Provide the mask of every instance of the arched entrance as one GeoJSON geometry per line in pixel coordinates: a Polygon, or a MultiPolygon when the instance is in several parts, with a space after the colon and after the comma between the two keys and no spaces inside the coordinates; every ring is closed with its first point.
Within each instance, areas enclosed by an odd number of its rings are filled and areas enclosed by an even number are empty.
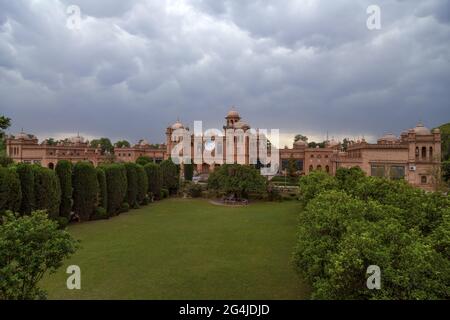
{"type": "Polygon", "coordinates": [[[48,164],[48,168],[52,170],[54,170],[54,162],[53,164],[52,162],[48,164]]]}

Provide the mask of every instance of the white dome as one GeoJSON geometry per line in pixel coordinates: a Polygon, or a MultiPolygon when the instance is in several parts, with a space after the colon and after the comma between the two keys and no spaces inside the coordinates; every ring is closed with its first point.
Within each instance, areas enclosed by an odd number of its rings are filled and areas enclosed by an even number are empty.
{"type": "Polygon", "coordinates": [[[84,137],[78,135],[78,136],[70,138],[70,142],[74,143],[75,144],[79,144],[84,142],[84,137]]]}
{"type": "Polygon", "coordinates": [[[420,123],[414,128],[414,133],[415,131],[416,135],[430,135],[431,133],[432,132],[421,123],[420,123]]]}
{"type": "Polygon", "coordinates": [[[171,129],[172,128],[174,130],[181,129],[185,128],[184,127],[182,123],[178,120],[172,125],[171,129]]]}
{"type": "Polygon", "coordinates": [[[144,146],[151,144],[146,140],[144,139],[140,141],[139,145],[144,146]]]}
{"type": "Polygon", "coordinates": [[[394,134],[390,133],[385,134],[382,138],[381,136],[380,140],[391,141],[396,141],[397,139],[397,138],[394,134]]]}
{"type": "Polygon", "coordinates": [[[295,146],[293,147],[300,147],[308,145],[306,143],[306,142],[300,139],[296,141],[295,141],[293,145],[295,146]]]}
{"type": "Polygon", "coordinates": [[[227,117],[240,117],[239,113],[233,108],[228,112],[227,117]]]}
{"type": "Polygon", "coordinates": [[[328,146],[331,147],[335,147],[339,145],[340,143],[337,141],[333,139],[332,140],[328,142],[328,146]]]}

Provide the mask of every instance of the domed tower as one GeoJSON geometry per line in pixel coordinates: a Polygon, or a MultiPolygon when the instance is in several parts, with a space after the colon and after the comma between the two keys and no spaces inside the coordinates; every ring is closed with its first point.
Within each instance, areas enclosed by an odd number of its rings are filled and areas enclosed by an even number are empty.
{"type": "Polygon", "coordinates": [[[185,128],[183,124],[181,123],[179,119],[177,119],[177,121],[173,124],[172,125],[167,127],[166,132],[166,149],[167,147],[166,159],[170,157],[172,150],[176,143],[172,141],[172,133],[176,130],[185,128]]]}
{"type": "Polygon", "coordinates": [[[238,123],[241,119],[241,118],[239,114],[236,110],[235,107],[231,107],[233,108],[230,110],[225,118],[227,122],[226,123],[226,127],[225,125],[224,129],[230,129],[234,128],[236,123],[238,123]]]}

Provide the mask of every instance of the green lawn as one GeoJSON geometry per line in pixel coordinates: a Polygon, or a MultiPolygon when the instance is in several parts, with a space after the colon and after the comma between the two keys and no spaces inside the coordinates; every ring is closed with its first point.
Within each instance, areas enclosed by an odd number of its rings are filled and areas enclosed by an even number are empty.
{"type": "Polygon", "coordinates": [[[155,203],[108,220],[87,223],[70,226],[69,230],[76,238],[82,241],[80,250],[56,273],[45,278],[41,285],[48,291],[50,299],[300,299],[308,297],[308,291],[295,272],[291,263],[291,254],[295,243],[297,218],[299,210],[299,202],[292,201],[281,203],[257,203],[244,207],[233,208],[213,205],[206,200],[171,199],[155,203]],[[81,267],[81,290],[67,290],[65,268],[72,263],[81,267]]]}

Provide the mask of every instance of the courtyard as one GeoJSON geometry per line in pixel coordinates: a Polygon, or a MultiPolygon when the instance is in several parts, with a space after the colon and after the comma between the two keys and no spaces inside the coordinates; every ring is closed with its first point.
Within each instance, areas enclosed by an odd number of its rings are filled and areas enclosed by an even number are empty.
{"type": "Polygon", "coordinates": [[[298,201],[288,201],[281,203],[256,202],[244,207],[216,206],[203,199],[168,199],[126,213],[112,219],[71,225],[68,230],[75,238],[81,240],[81,249],[54,274],[45,277],[40,285],[48,292],[48,299],[307,299],[310,291],[294,271],[291,260],[296,238],[297,217],[301,209],[298,201]],[[70,265],[78,265],[81,269],[81,290],[67,290],[65,269],[70,265]]]}

